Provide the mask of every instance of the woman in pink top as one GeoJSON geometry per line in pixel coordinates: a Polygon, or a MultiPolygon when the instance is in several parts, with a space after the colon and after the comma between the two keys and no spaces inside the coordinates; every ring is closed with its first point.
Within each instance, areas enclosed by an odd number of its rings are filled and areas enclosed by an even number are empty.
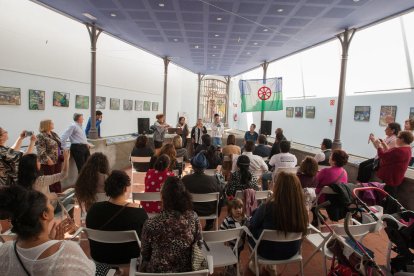
{"type": "MultiPolygon", "coordinates": [[[[160,192],[161,188],[168,176],[174,176],[173,172],[169,171],[170,162],[170,158],[166,154],[162,154],[156,161],[154,165],[154,169],[148,169],[145,179],[145,192],[160,192]]],[[[141,205],[147,213],[161,213],[161,207],[160,202],[149,202],[141,201],[141,205]]]]}

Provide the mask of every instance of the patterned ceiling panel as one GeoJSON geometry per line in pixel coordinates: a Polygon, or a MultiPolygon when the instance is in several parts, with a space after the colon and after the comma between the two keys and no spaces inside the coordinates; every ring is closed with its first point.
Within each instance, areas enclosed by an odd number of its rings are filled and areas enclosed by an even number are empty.
{"type": "Polygon", "coordinates": [[[357,28],[410,9],[414,8],[414,1],[399,0],[228,0],[72,0],[31,0],[49,7],[84,23],[94,23],[108,33],[161,57],[170,56],[173,62],[196,73],[223,75],[235,75],[255,67],[265,60],[274,60],[332,38],[346,28],[357,28]],[[95,22],[84,16],[86,12],[97,18],[95,22]]]}

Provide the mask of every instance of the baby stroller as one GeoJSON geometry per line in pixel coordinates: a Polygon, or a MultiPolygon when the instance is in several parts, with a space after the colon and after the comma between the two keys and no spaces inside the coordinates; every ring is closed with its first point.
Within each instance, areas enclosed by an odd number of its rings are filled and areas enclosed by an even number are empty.
{"type": "MultiPolygon", "coordinates": [[[[387,269],[392,273],[396,275],[400,272],[409,272],[402,275],[414,275],[414,255],[410,249],[414,249],[414,212],[406,209],[393,197],[381,189],[371,188],[386,195],[388,200],[392,202],[399,210],[399,212],[392,214],[384,214],[381,219],[386,223],[385,231],[391,243],[389,249],[387,258],[388,262],[387,269]],[[397,256],[390,259],[391,251],[397,252],[397,256]]],[[[365,188],[358,188],[356,192],[363,190],[365,188]]]]}

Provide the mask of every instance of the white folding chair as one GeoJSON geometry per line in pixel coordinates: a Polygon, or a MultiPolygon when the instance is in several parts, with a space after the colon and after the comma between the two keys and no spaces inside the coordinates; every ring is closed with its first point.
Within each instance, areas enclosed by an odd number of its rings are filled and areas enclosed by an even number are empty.
{"type": "Polygon", "coordinates": [[[134,163],[150,164],[151,157],[137,157],[131,156],[131,184],[135,184],[135,183],[144,185],[146,172],[142,172],[136,171],[134,167],[134,163]]]}
{"type": "MultiPolygon", "coordinates": [[[[255,191],[255,196],[256,200],[263,200],[268,199],[271,195],[271,191],[267,190],[263,191],[255,191]]],[[[235,197],[243,200],[243,191],[238,190],[236,193],[235,197]]]]}
{"type": "Polygon", "coordinates": [[[106,201],[110,198],[105,194],[107,193],[97,193],[95,197],[96,198],[96,202],[101,202],[106,201]]]}
{"type": "Polygon", "coordinates": [[[152,273],[138,272],[137,269],[137,264],[138,262],[136,258],[132,259],[131,259],[129,272],[129,276],[164,276],[162,275],[169,276],[208,276],[209,274],[209,270],[207,269],[196,271],[187,272],[175,273],[152,273]]]}
{"type": "Polygon", "coordinates": [[[199,216],[200,219],[215,219],[216,225],[215,231],[216,230],[218,230],[218,214],[219,210],[218,210],[220,194],[221,193],[217,192],[216,193],[196,194],[192,193],[191,195],[192,197],[192,202],[197,203],[203,203],[212,202],[216,201],[216,212],[213,214],[206,216],[199,216]]]}
{"type": "Polygon", "coordinates": [[[223,267],[231,265],[236,264],[237,268],[237,275],[240,275],[239,265],[238,250],[238,244],[240,240],[241,236],[243,232],[243,228],[234,228],[236,229],[231,229],[215,231],[206,231],[202,232],[203,239],[207,244],[209,248],[208,252],[203,246],[203,251],[204,255],[211,255],[213,260],[212,262],[214,267],[223,267]],[[233,240],[236,240],[236,242],[233,249],[223,243],[233,240]]]}
{"type": "MultiPolygon", "coordinates": [[[[316,197],[312,205],[311,210],[314,207],[318,206],[318,202],[320,197],[323,195],[329,195],[337,194],[332,188],[328,186],[324,186],[316,197]]],[[[321,222],[319,217],[317,217],[317,221],[318,223],[317,228],[320,229],[321,222]]],[[[318,209],[327,209],[324,207],[320,208],[318,209]]]]}
{"type": "Polygon", "coordinates": [[[217,169],[206,169],[204,172],[205,174],[211,176],[215,176],[216,170],[217,169]]]}
{"type": "Polygon", "coordinates": [[[296,262],[300,263],[300,275],[304,276],[303,271],[303,264],[301,252],[301,247],[295,255],[288,259],[284,260],[272,260],[266,259],[260,256],[257,251],[258,251],[259,246],[262,241],[285,242],[297,241],[302,239],[302,233],[287,233],[287,235],[283,232],[276,230],[271,230],[265,229],[257,240],[253,236],[247,228],[247,227],[243,226],[244,230],[255,242],[254,249],[249,245],[252,252],[248,260],[254,259],[256,276],[260,276],[259,266],[260,264],[265,265],[278,265],[283,264],[296,263],[296,262]]]}
{"type": "MultiPolygon", "coordinates": [[[[143,207],[141,203],[143,201],[148,201],[157,202],[161,201],[161,196],[160,192],[146,192],[142,193],[132,193],[132,199],[134,203],[136,201],[134,200],[140,201],[140,205],[143,207]]],[[[147,213],[148,217],[150,217],[150,218],[155,216],[159,213],[147,213]]]]}
{"type": "Polygon", "coordinates": [[[89,239],[97,242],[111,244],[123,243],[132,242],[137,242],[140,249],[141,247],[141,242],[135,230],[119,231],[106,231],[87,228],[83,228],[83,230],[86,234],[88,238],[89,239]]]}

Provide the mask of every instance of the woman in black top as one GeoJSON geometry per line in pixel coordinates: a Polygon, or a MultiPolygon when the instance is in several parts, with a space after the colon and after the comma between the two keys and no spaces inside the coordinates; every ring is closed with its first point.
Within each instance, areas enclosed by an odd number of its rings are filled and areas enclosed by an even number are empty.
{"type": "MultiPolygon", "coordinates": [[[[108,201],[95,203],[88,211],[86,219],[86,225],[88,228],[108,231],[118,231],[135,230],[140,238],[143,225],[148,217],[144,209],[140,208],[136,204],[128,203],[125,199],[125,193],[130,183],[130,179],[126,173],[118,170],[114,170],[105,182],[105,192],[110,198],[108,201]]],[[[137,242],[131,242],[119,244],[105,244],[89,240],[91,257],[97,262],[111,264],[128,264],[132,258],[137,258],[140,254],[140,249],[137,242]]]]}
{"type": "MultiPolygon", "coordinates": [[[[154,155],[154,151],[147,145],[148,141],[148,140],[147,136],[143,135],[141,135],[137,137],[135,145],[131,153],[131,156],[136,157],[151,157],[154,155]]],[[[143,163],[133,163],[134,167],[136,171],[145,172],[149,169],[149,164],[143,163]]]]}

